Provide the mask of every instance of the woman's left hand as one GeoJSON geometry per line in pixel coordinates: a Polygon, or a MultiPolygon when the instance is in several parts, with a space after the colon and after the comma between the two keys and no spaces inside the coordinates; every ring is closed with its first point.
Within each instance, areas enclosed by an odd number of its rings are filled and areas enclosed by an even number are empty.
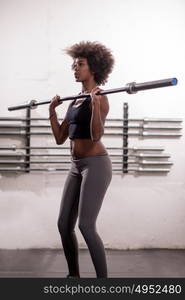
{"type": "Polygon", "coordinates": [[[90,93],[92,104],[97,105],[95,104],[100,104],[100,100],[102,96],[100,95],[96,95],[97,92],[102,91],[99,87],[94,87],[96,88],[92,89],[91,93],[90,93]]]}

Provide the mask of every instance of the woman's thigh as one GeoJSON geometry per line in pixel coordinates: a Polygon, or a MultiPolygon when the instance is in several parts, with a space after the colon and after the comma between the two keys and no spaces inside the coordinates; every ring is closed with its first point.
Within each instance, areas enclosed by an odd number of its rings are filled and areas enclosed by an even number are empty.
{"type": "Polygon", "coordinates": [[[103,200],[108,187],[111,181],[112,175],[112,166],[109,157],[105,156],[96,157],[89,160],[89,163],[82,173],[82,179],[80,195],[79,204],[79,225],[83,223],[89,224],[94,223],[97,217],[99,212],[102,205],[103,200]]]}
{"type": "Polygon", "coordinates": [[[64,187],[61,201],[59,213],[58,224],[59,226],[68,227],[74,228],[76,221],[78,213],[79,198],[80,194],[80,190],[82,178],[80,175],[70,172],[67,177],[64,187]]]}

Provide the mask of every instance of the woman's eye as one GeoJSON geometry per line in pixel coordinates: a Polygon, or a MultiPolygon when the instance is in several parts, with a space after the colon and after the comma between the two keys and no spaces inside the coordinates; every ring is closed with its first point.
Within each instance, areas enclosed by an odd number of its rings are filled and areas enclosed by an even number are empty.
{"type": "Polygon", "coordinates": [[[72,69],[74,69],[77,67],[80,67],[84,65],[84,63],[82,62],[78,62],[80,63],[76,63],[72,64],[71,68],[72,66],[72,69]]]}

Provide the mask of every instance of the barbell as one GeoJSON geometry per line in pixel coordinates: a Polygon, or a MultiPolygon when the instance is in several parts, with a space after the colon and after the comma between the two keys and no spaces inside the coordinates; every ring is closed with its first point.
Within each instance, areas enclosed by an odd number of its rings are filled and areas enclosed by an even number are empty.
{"type": "MultiPolygon", "coordinates": [[[[167,79],[152,81],[141,83],[132,82],[125,85],[127,86],[119,88],[105,90],[97,92],[97,95],[114,94],[112,93],[126,92],[129,94],[134,94],[139,91],[150,89],[160,88],[162,87],[173,86],[177,85],[177,81],[178,82],[176,78],[169,78],[167,79]]],[[[14,106],[8,107],[9,112],[10,111],[24,109],[28,108],[33,109],[40,105],[48,104],[52,101],[50,100],[39,102],[36,101],[38,100],[31,100],[30,102],[25,104],[14,106]]],[[[83,93],[85,94],[81,94],[60,98],[59,101],[60,102],[82,98],[88,98],[90,97],[90,93],[83,93]]]]}

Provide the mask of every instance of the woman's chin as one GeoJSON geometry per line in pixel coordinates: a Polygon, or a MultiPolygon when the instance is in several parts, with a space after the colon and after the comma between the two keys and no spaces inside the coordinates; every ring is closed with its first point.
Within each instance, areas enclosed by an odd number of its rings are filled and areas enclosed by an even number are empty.
{"type": "Polygon", "coordinates": [[[80,82],[82,81],[78,78],[75,78],[76,82],[80,82]]]}

